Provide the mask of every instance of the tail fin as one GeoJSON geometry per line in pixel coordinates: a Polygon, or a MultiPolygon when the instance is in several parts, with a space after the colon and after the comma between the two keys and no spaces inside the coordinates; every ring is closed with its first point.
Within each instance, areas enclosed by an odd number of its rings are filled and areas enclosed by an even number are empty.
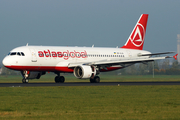
{"type": "Polygon", "coordinates": [[[127,41],[123,47],[120,48],[133,49],[142,50],[143,48],[144,40],[146,31],[146,27],[148,18],[148,14],[142,14],[139,19],[134,28],[127,41]]]}

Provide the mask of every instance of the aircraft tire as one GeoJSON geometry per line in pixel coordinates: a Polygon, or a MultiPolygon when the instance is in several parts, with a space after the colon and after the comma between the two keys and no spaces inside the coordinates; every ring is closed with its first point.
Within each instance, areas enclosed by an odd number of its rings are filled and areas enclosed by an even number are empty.
{"type": "Polygon", "coordinates": [[[56,76],[55,78],[55,82],[58,83],[64,83],[65,79],[64,76],[56,76]]]}
{"type": "Polygon", "coordinates": [[[59,82],[62,83],[64,83],[65,79],[64,76],[60,76],[59,78],[59,82]]]}
{"type": "Polygon", "coordinates": [[[90,83],[94,83],[94,79],[91,79],[90,77],[90,83]]]}
{"type": "Polygon", "coordinates": [[[28,79],[23,78],[22,81],[22,83],[28,83],[28,79]]]}
{"type": "Polygon", "coordinates": [[[95,76],[94,78],[94,82],[97,83],[101,82],[100,81],[100,77],[99,76],[95,76]]]}
{"type": "Polygon", "coordinates": [[[55,82],[58,83],[59,83],[59,76],[56,76],[55,78],[55,82]]]}
{"type": "Polygon", "coordinates": [[[100,81],[100,77],[99,76],[95,76],[94,79],[91,79],[90,77],[90,83],[99,83],[100,81]]]}

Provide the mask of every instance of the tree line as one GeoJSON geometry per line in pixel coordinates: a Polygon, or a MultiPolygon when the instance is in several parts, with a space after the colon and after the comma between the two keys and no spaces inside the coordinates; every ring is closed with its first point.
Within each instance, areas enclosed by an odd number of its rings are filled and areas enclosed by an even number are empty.
{"type": "Polygon", "coordinates": [[[180,65],[177,60],[174,60],[171,64],[170,61],[167,59],[162,61],[157,61],[145,63],[141,63],[135,64],[123,69],[118,70],[118,74],[127,75],[152,75],[154,71],[154,74],[159,75],[180,75],[180,65]]]}

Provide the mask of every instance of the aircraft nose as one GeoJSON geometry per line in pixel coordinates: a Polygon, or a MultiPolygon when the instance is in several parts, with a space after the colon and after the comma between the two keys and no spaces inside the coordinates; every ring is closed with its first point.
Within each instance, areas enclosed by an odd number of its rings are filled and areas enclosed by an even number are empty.
{"type": "Polygon", "coordinates": [[[2,62],[4,66],[6,66],[10,65],[10,62],[8,58],[6,57],[5,57],[2,62]]]}

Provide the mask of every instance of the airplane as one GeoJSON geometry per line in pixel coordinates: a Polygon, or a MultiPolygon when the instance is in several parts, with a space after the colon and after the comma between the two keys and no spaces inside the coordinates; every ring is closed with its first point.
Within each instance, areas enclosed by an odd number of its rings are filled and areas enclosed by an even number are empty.
{"type": "MultiPolygon", "coordinates": [[[[100,78],[98,75],[102,72],[106,72],[121,69],[127,67],[136,63],[145,63],[157,60],[165,59],[167,58],[172,58],[168,56],[161,57],[157,55],[174,53],[170,52],[156,53],[152,54],[151,52],[143,50],[144,40],[145,39],[146,27],[148,19],[148,14],[142,14],[137,22],[128,39],[126,43],[120,48],[94,47],[94,45],[91,47],[76,47],[54,46],[29,46],[29,45],[18,47],[10,51],[10,52],[3,60],[3,65],[7,68],[15,70],[21,71],[22,77],[23,75],[22,83],[28,83],[30,79],[38,79],[47,72],[53,72],[58,75],[54,79],[56,83],[64,83],[65,79],[64,76],[61,76],[60,73],[73,73],[76,78],[81,79],[90,79],[90,83],[100,83],[100,78]]],[[[176,58],[177,54],[172,57],[176,58]]]]}

